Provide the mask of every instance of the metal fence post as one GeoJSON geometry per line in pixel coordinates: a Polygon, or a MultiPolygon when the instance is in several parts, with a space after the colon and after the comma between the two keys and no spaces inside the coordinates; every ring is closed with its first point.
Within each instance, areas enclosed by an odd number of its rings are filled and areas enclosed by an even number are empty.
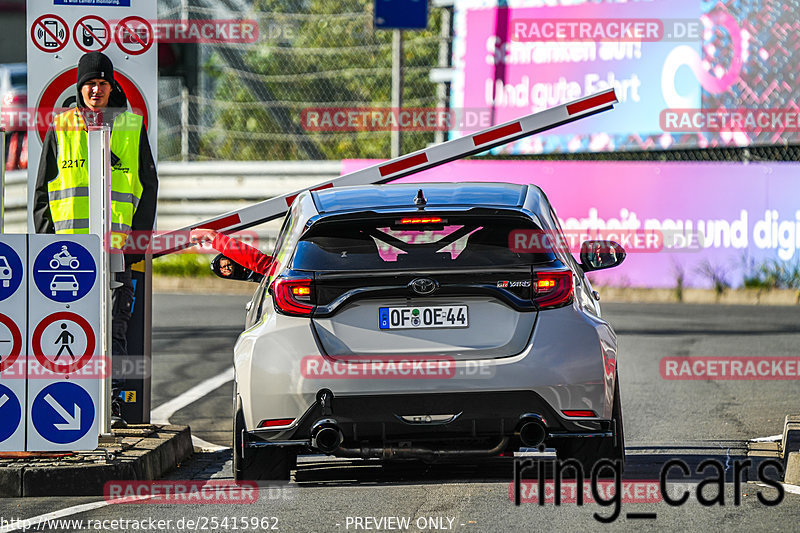
{"type": "Polygon", "coordinates": [[[101,263],[99,267],[101,288],[101,353],[105,358],[107,370],[99,405],[100,417],[102,424],[101,435],[110,435],[111,415],[111,377],[113,366],[111,355],[111,293],[110,289],[111,271],[109,248],[110,242],[110,210],[111,202],[110,177],[111,173],[110,158],[110,130],[108,126],[89,127],[88,136],[89,216],[89,232],[99,236],[101,241],[101,263]]]}
{"type": "MultiPolygon", "coordinates": [[[[394,29],[392,43],[392,85],[391,89],[392,101],[392,113],[396,113],[398,117],[402,107],[403,93],[403,37],[402,30],[398,29],[394,29]]],[[[394,126],[391,131],[391,157],[396,159],[402,152],[402,131],[399,124],[394,126]]]]}

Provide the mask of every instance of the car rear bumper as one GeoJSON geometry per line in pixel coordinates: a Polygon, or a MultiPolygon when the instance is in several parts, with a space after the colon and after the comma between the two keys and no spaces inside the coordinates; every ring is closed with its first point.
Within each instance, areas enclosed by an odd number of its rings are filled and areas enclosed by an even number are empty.
{"type": "MultiPolygon", "coordinates": [[[[441,411],[438,404],[441,398],[485,398],[483,407],[492,417],[475,416],[476,423],[489,423],[497,412],[509,413],[503,423],[507,425],[521,413],[536,412],[553,419],[564,410],[593,410],[597,419],[610,419],[616,361],[616,339],[606,323],[591,319],[571,306],[540,313],[539,322],[530,343],[522,353],[498,358],[467,361],[451,361],[445,365],[447,372],[423,356],[402,368],[424,369],[424,374],[403,373],[399,362],[394,372],[388,372],[389,364],[361,361],[353,364],[334,361],[319,352],[306,320],[292,317],[272,317],[263,324],[244,333],[237,344],[234,360],[238,392],[241,396],[246,425],[251,430],[268,421],[294,419],[294,425],[281,431],[283,438],[294,438],[294,431],[308,415],[320,390],[330,389],[339,403],[368,399],[375,405],[397,405],[395,398],[400,398],[410,406],[431,406],[436,408],[407,414],[458,414],[461,410],[459,401],[441,411]],[[504,407],[495,409],[494,398],[517,394],[526,390],[535,396],[535,400],[515,399],[518,409],[504,407]]],[[[601,430],[590,420],[568,419],[564,430],[585,431],[601,430]]],[[[377,420],[402,424],[388,408],[377,420]]],[[[364,427],[371,420],[350,416],[364,427]]],[[[449,427],[457,427],[465,415],[460,415],[449,427]]]]}
{"type": "Polygon", "coordinates": [[[296,446],[316,452],[320,451],[346,457],[379,457],[385,459],[412,458],[445,459],[449,457],[492,456],[518,449],[522,444],[519,437],[520,428],[527,421],[540,420],[546,430],[545,447],[557,446],[557,441],[562,438],[611,436],[611,421],[602,419],[574,420],[560,417],[545,400],[533,391],[505,391],[501,392],[483,392],[349,396],[334,396],[329,393],[324,402],[315,401],[289,429],[259,429],[249,432],[247,447],[282,446],[296,446]],[[334,450],[316,450],[314,440],[315,430],[321,426],[334,427],[341,435],[341,444],[334,450]]]}

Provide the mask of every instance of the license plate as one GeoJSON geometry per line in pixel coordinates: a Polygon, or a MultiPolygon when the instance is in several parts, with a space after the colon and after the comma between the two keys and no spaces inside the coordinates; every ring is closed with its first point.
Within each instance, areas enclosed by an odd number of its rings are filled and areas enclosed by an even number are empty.
{"type": "Polygon", "coordinates": [[[466,305],[456,306],[397,307],[385,307],[379,308],[379,329],[411,329],[434,328],[455,328],[468,327],[468,309],[466,305]]]}

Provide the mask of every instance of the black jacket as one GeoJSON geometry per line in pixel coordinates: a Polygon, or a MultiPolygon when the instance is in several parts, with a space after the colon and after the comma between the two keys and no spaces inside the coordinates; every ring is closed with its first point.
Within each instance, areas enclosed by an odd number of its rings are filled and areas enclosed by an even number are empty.
{"type": "MultiPolygon", "coordinates": [[[[38,169],[34,197],[33,216],[36,233],[55,233],[49,204],[48,183],[58,176],[58,152],[57,139],[52,124],[46,134],[38,169]]],[[[132,219],[132,232],[151,231],[155,220],[158,179],[146,129],[142,124],[139,147],[139,178],[143,189],[139,204],[132,219]]],[[[108,112],[103,117],[103,123],[112,125],[115,116],[127,108],[127,100],[120,87],[116,84],[109,99],[108,112]]],[[[126,263],[130,264],[141,259],[141,254],[127,255],[126,263]]],[[[112,152],[111,157],[112,166],[119,160],[112,152]]],[[[78,102],[83,102],[80,92],[78,92],[78,102]]],[[[82,107],[81,112],[89,111],[82,107]]]]}

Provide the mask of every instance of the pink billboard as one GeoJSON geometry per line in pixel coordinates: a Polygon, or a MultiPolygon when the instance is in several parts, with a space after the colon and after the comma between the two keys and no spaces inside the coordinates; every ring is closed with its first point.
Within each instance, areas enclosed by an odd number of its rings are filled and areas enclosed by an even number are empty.
{"type": "MultiPolygon", "coordinates": [[[[655,231],[663,233],[666,245],[657,251],[631,249],[624,263],[617,268],[592,274],[593,281],[605,285],[662,288],[676,287],[678,275],[684,275],[684,286],[707,288],[713,286],[713,276],[718,276],[733,287],[740,286],[745,278],[767,260],[789,265],[800,265],[800,163],[668,163],[638,162],[467,160],[452,162],[397,181],[404,182],[450,182],[479,181],[536,184],[548,196],[565,230],[599,230],[655,231]]],[[[343,160],[343,174],[375,164],[377,160],[343,160]]]]}
{"type": "MultiPolygon", "coordinates": [[[[655,0],[628,2],[577,0],[517,0],[503,3],[496,0],[463,0],[456,3],[452,60],[454,73],[450,96],[450,109],[464,110],[468,118],[478,109],[487,110],[491,118],[484,128],[613,87],[621,101],[614,113],[567,125],[544,135],[521,140],[495,149],[494,153],[519,154],[672,149],[795,143],[800,137],[799,85],[793,81],[798,70],[796,32],[776,29],[795,26],[799,0],[766,0],[711,2],[700,0],[655,0]]],[[[450,129],[453,138],[471,131],[467,117],[450,129]]]]}

